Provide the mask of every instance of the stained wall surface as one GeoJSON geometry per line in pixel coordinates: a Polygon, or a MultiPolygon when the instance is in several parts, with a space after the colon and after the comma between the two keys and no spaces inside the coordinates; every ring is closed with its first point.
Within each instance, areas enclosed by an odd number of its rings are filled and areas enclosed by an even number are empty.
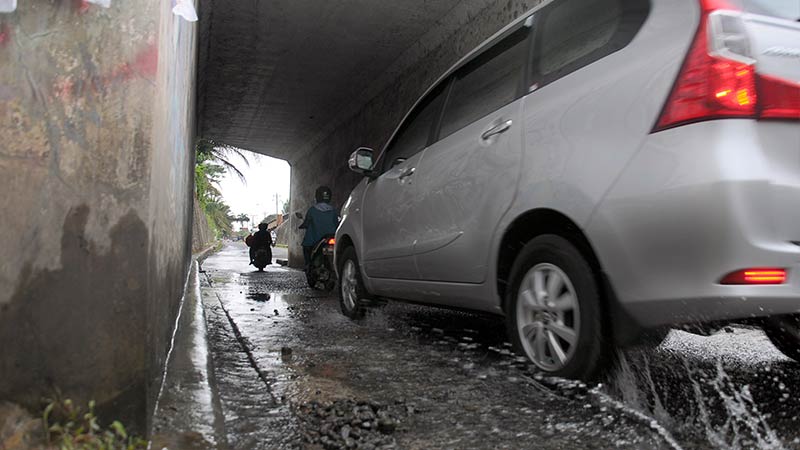
{"type": "Polygon", "coordinates": [[[151,409],[187,272],[191,245],[192,177],[195,112],[196,25],[172,15],[170,3],[156,0],[112,1],[108,10],[84,1],[21,1],[16,12],[0,15],[0,216],[0,399],[35,407],[56,389],[79,402],[91,400],[144,431],[147,411],[151,409]]]}

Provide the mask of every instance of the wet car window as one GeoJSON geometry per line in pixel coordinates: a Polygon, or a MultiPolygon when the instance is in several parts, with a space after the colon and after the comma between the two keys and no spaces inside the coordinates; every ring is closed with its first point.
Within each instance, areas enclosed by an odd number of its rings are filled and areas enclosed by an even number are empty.
{"type": "Polygon", "coordinates": [[[443,83],[428,94],[413,110],[388,146],[384,156],[383,167],[384,172],[390,169],[395,165],[414,155],[426,147],[436,114],[440,110],[441,100],[447,83],[443,83]]]}
{"type": "Polygon", "coordinates": [[[514,33],[481,55],[457,72],[455,81],[442,122],[440,137],[445,137],[493,111],[513,101],[516,97],[522,75],[522,69],[525,63],[525,51],[527,42],[528,28],[523,28],[514,33]]]}
{"type": "Polygon", "coordinates": [[[542,54],[540,67],[543,74],[548,75],[561,69],[570,63],[602,47],[608,43],[613,35],[619,21],[619,4],[615,1],[593,1],[587,5],[582,1],[574,0],[561,3],[548,16],[543,29],[542,42],[542,54]]]}
{"type": "Polygon", "coordinates": [[[645,0],[566,0],[554,4],[546,10],[534,60],[533,73],[539,74],[543,85],[565,76],[624,47],[630,42],[641,27],[649,12],[649,2],[645,0]]]}

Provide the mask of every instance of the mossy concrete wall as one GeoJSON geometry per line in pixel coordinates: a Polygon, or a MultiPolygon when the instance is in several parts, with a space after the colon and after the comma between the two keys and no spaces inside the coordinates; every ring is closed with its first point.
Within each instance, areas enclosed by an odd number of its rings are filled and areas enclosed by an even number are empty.
{"type": "Polygon", "coordinates": [[[32,0],[20,2],[17,12],[0,15],[0,187],[0,341],[0,398],[35,408],[56,389],[79,402],[95,399],[102,409],[133,424],[135,430],[144,431],[153,404],[186,277],[191,250],[196,26],[172,14],[170,2],[157,0],[112,1],[109,10],[82,1],[32,0]]]}

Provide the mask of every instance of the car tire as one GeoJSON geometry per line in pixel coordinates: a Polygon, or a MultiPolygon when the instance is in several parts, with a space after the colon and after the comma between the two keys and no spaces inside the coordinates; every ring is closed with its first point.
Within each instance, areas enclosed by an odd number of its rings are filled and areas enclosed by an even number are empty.
{"type": "Polygon", "coordinates": [[[573,379],[593,380],[608,360],[612,347],[605,337],[606,325],[603,319],[600,291],[595,275],[587,261],[576,247],[564,238],[554,235],[542,235],[530,241],[518,255],[512,267],[509,286],[506,296],[506,309],[507,327],[511,341],[517,351],[534,363],[538,369],[549,375],[573,379]]]}
{"type": "Polygon", "coordinates": [[[768,318],[763,327],[766,335],[776,348],[788,357],[800,362],[800,315],[785,315],[768,318]]]}
{"type": "Polygon", "coordinates": [[[343,314],[352,319],[358,319],[363,318],[366,312],[366,304],[371,298],[363,283],[361,275],[360,268],[354,247],[350,246],[345,248],[338,260],[339,264],[339,290],[338,288],[340,308],[343,314]]]}

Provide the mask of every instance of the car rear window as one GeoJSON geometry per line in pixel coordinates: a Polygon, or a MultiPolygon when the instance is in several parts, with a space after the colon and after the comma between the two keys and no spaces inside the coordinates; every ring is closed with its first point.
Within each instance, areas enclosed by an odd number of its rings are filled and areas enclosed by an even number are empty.
{"type": "Polygon", "coordinates": [[[544,11],[544,16],[533,63],[533,73],[538,74],[540,87],[550,83],[625,47],[639,31],[649,12],[650,6],[648,0],[562,0],[549,5],[544,11]]]}
{"type": "Polygon", "coordinates": [[[619,4],[615,1],[597,0],[566,0],[555,7],[548,16],[543,28],[540,67],[542,75],[546,76],[563,69],[571,63],[594,52],[608,44],[618,27],[621,16],[619,4]]]}
{"type": "Polygon", "coordinates": [[[800,0],[736,0],[734,3],[745,11],[751,13],[787,19],[795,21],[800,19],[800,0]]]}

